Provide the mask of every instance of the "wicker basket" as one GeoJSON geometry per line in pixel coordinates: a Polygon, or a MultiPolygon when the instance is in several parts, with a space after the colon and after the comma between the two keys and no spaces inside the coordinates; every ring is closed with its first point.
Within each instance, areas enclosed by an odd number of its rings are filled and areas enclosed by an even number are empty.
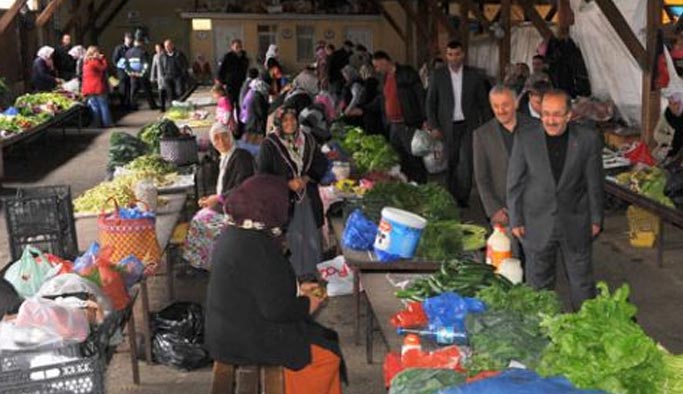
{"type": "Polygon", "coordinates": [[[198,163],[198,148],[196,136],[192,135],[184,135],[179,137],[163,138],[160,141],[160,154],[165,160],[173,163],[179,166],[183,166],[198,163]]]}
{"type": "Polygon", "coordinates": [[[650,248],[654,247],[658,235],[661,229],[661,219],[648,211],[632,205],[627,208],[627,216],[629,228],[629,239],[632,246],[640,248],[650,248]]]}

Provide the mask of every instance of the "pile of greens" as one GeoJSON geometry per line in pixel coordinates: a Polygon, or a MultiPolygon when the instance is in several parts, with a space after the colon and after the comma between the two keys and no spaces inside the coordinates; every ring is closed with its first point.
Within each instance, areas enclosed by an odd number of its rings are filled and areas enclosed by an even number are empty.
{"type": "Polygon", "coordinates": [[[60,110],[64,110],[70,108],[76,101],[64,94],[48,92],[43,92],[41,93],[25,94],[16,99],[14,106],[21,110],[22,113],[26,115],[35,113],[35,107],[37,107],[51,103],[55,105],[60,110]]]}
{"type": "Polygon", "coordinates": [[[137,138],[124,132],[113,132],[110,137],[109,145],[110,144],[108,156],[109,156],[108,168],[111,172],[116,167],[124,166],[140,156],[147,154],[149,150],[148,146],[144,142],[137,138]]]}
{"type": "Polygon", "coordinates": [[[450,193],[438,184],[432,183],[417,186],[400,182],[387,182],[377,184],[363,196],[363,211],[369,219],[375,222],[379,222],[381,215],[381,210],[385,207],[392,207],[405,210],[421,216],[429,221],[458,220],[459,212],[456,204],[450,193]]]}
{"type": "Polygon", "coordinates": [[[451,369],[407,369],[397,374],[392,380],[389,394],[435,394],[445,388],[461,385],[465,383],[466,376],[451,369]]]}
{"type": "Polygon", "coordinates": [[[158,154],[148,154],[136,158],[125,166],[126,169],[138,172],[154,174],[155,175],[165,175],[177,171],[177,167],[172,163],[165,160],[158,154]]]}
{"type": "Polygon", "coordinates": [[[636,307],[628,302],[629,288],[625,283],[611,295],[606,283],[602,282],[597,285],[601,293],[594,299],[584,302],[579,312],[572,314],[563,314],[544,318],[542,326],[552,342],[544,352],[538,371],[542,375],[548,376],[561,374],[565,376],[578,388],[602,389],[610,393],[658,393],[664,385],[666,378],[663,357],[655,342],[643,332],[642,328],[634,321],[636,307]]]}
{"type": "Polygon", "coordinates": [[[634,171],[626,172],[617,175],[616,179],[617,183],[627,187],[636,192],[662,204],[668,207],[675,207],[670,198],[664,194],[667,178],[665,171],[657,167],[646,167],[634,171]]]}
{"type": "Polygon", "coordinates": [[[423,230],[418,248],[416,252],[416,256],[429,260],[436,261],[440,261],[457,258],[462,253],[463,247],[463,233],[459,220],[447,220],[445,221],[429,222],[424,230],[423,230]]]}
{"type": "Polygon", "coordinates": [[[512,311],[498,310],[493,310],[480,314],[471,314],[467,316],[467,329],[469,341],[473,353],[468,359],[466,366],[469,375],[473,376],[484,371],[497,371],[505,369],[512,360],[517,361],[532,369],[538,365],[542,354],[549,341],[541,331],[539,325],[539,319],[533,315],[524,315],[512,311]]]}
{"type": "Polygon", "coordinates": [[[172,120],[164,119],[159,121],[151,123],[145,126],[139,131],[137,136],[145,143],[146,143],[153,152],[159,152],[159,146],[161,138],[177,137],[182,134],[176,124],[172,120]]]}
{"type": "Polygon", "coordinates": [[[399,156],[382,135],[366,135],[362,129],[358,127],[347,127],[345,130],[345,135],[340,142],[342,147],[353,159],[358,173],[363,174],[373,171],[388,171],[394,166],[399,163],[399,156]]]}
{"type": "Polygon", "coordinates": [[[473,297],[481,290],[496,283],[504,289],[510,288],[512,285],[510,281],[504,277],[495,273],[493,267],[470,259],[454,259],[449,261],[443,262],[439,270],[434,274],[430,276],[416,280],[408,288],[395,292],[396,297],[413,301],[422,301],[426,298],[432,297],[447,292],[454,292],[467,297],[473,297]]]}
{"type": "Polygon", "coordinates": [[[553,316],[558,314],[561,309],[560,301],[554,291],[542,290],[538,291],[524,284],[517,284],[509,288],[505,288],[495,285],[483,289],[476,294],[476,297],[482,300],[490,310],[499,311],[507,311],[517,313],[526,316],[532,316],[539,317],[539,324],[541,315],[546,315],[553,316]]]}

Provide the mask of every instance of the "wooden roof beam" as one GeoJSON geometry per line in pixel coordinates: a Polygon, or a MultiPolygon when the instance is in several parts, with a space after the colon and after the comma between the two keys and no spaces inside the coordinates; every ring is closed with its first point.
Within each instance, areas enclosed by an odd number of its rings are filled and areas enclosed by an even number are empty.
{"type": "Polygon", "coordinates": [[[15,0],[11,7],[4,13],[0,19],[0,35],[2,35],[12,22],[18,14],[21,9],[26,3],[29,0],[15,0]]]}
{"type": "Polygon", "coordinates": [[[383,16],[391,26],[393,29],[402,40],[405,43],[407,39],[406,35],[392,16],[381,3],[379,0],[371,0],[378,8],[383,16]]]}
{"type": "MultiPolygon", "coordinates": [[[[438,22],[446,29],[451,37],[459,37],[460,35],[458,31],[453,26],[447,16],[439,7],[436,0],[427,0],[427,4],[431,9],[433,14],[436,18],[438,22]]],[[[466,23],[466,17],[464,22],[466,23]]]]}
{"type": "Polygon", "coordinates": [[[105,30],[121,10],[128,2],[128,0],[120,0],[119,2],[109,15],[108,15],[100,26],[96,26],[95,29],[97,33],[98,34],[105,30]]]}
{"type": "Polygon", "coordinates": [[[94,12],[93,17],[89,19],[84,29],[86,32],[95,29],[96,23],[96,22],[99,18],[112,2],[107,0],[103,0],[94,12]]]}
{"type": "Polygon", "coordinates": [[[552,21],[552,20],[555,16],[557,13],[558,9],[556,4],[553,4],[551,8],[546,15],[544,19],[548,22],[552,21]]]}
{"type": "Polygon", "coordinates": [[[531,1],[527,0],[517,0],[518,4],[522,7],[525,15],[531,22],[536,28],[544,39],[547,40],[555,36],[554,34],[543,17],[541,16],[533,5],[531,1]]]}
{"type": "MultiPolygon", "coordinates": [[[[458,0],[461,4],[465,4],[467,9],[474,14],[476,18],[482,26],[485,31],[491,33],[490,28],[491,23],[486,17],[482,11],[478,6],[478,4],[475,4],[473,0],[458,0]]],[[[465,14],[465,19],[467,16],[465,14]]]]}
{"type": "Polygon", "coordinates": [[[401,6],[408,17],[418,28],[418,30],[422,36],[426,41],[429,41],[431,37],[426,27],[427,25],[421,18],[412,8],[408,0],[398,0],[398,2],[401,6]]]}
{"type": "Polygon", "coordinates": [[[647,58],[645,49],[636,36],[621,13],[612,0],[595,0],[599,7],[631,54],[641,67],[643,68],[647,58]]]}
{"type": "Polygon", "coordinates": [[[65,0],[51,0],[39,15],[36,20],[36,24],[38,27],[42,27],[46,25],[52,17],[54,13],[65,0]]]}

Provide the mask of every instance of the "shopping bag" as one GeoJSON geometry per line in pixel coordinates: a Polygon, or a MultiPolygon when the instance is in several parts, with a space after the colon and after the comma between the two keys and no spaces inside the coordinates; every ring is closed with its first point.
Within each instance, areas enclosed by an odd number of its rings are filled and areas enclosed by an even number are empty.
{"type": "Polygon", "coordinates": [[[448,167],[448,158],[446,154],[443,142],[438,140],[434,142],[432,151],[422,158],[426,169],[430,174],[438,174],[445,171],[448,167]]]}
{"type": "Polygon", "coordinates": [[[356,209],[351,213],[347,219],[341,241],[342,247],[354,250],[359,250],[363,251],[372,250],[377,233],[377,225],[366,218],[362,211],[360,209],[356,209]]]}
{"type": "Polygon", "coordinates": [[[96,264],[98,269],[102,289],[110,300],[114,309],[118,311],[124,309],[131,301],[128,293],[121,273],[114,268],[111,257],[113,255],[114,251],[113,247],[107,246],[102,249],[98,255],[96,264]]]}
{"type": "Polygon", "coordinates": [[[630,160],[632,164],[642,163],[653,167],[656,163],[655,159],[653,158],[647,145],[643,142],[639,141],[628,151],[623,155],[630,160]]]}
{"type": "Polygon", "coordinates": [[[354,274],[350,267],[345,262],[343,256],[337,256],[336,258],[318,264],[317,267],[321,278],[327,282],[327,287],[326,287],[328,296],[336,296],[352,294],[353,292],[353,288],[354,274]]]}
{"type": "Polygon", "coordinates": [[[5,274],[4,278],[14,287],[18,294],[25,298],[30,297],[37,293],[44,282],[58,274],[62,266],[52,266],[42,252],[35,248],[27,246],[24,250],[20,259],[11,265],[5,274]]]}
{"type": "Polygon", "coordinates": [[[147,213],[143,216],[136,218],[123,217],[120,213],[119,206],[115,199],[109,199],[114,201],[115,209],[112,213],[108,214],[103,211],[98,218],[99,239],[102,247],[111,246],[114,248],[110,261],[119,261],[131,255],[133,255],[146,264],[158,264],[162,253],[157,239],[155,225],[155,217],[147,213]]]}
{"type": "Polygon", "coordinates": [[[428,131],[420,129],[416,129],[411,142],[411,152],[413,156],[422,157],[426,156],[434,151],[434,141],[428,131]]]}

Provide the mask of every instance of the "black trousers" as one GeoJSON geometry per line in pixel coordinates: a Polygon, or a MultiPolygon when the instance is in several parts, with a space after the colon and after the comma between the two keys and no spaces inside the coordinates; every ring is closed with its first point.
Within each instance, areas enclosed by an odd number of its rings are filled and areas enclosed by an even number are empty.
{"type": "Polygon", "coordinates": [[[165,79],[163,86],[159,91],[159,96],[161,111],[165,111],[166,107],[166,101],[169,100],[171,101],[179,99],[185,91],[184,81],[179,78],[174,79],[165,79]]]}
{"type": "Polygon", "coordinates": [[[131,83],[130,78],[124,70],[118,69],[116,71],[116,76],[119,81],[119,84],[117,88],[118,93],[121,99],[121,106],[126,107],[130,107],[131,102],[130,101],[130,95],[131,83]]]}
{"type": "Polygon", "coordinates": [[[399,155],[401,170],[410,180],[419,183],[427,183],[427,172],[422,159],[411,154],[411,142],[414,134],[414,130],[408,127],[403,123],[391,123],[389,129],[390,143],[399,155]]]}
{"type": "Polygon", "coordinates": [[[136,92],[137,93],[141,86],[147,99],[149,104],[150,109],[156,109],[157,107],[152,93],[151,84],[148,78],[144,77],[130,77],[131,86],[130,87],[130,103],[132,107],[137,108],[136,92]]]}
{"type": "Polygon", "coordinates": [[[453,123],[452,133],[444,135],[448,158],[447,181],[448,189],[460,206],[465,206],[469,205],[469,199],[471,191],[473,179],[473,131],[469,130],[465,121],[453,123]]]}
{"type": "MultiPolygon", "coordinates": [[[[556,280],[556,264],[558,251],[562,256],[570,289],[572,305],[575,311],[579,309],[584,300],[596,297],[596,287],[592,264],[592,249],[590,245],[584,249],[578,250],[571,247],[568,242],[565,235],[567,231],[573,231],[573,229],[566,229],[556,220],[549,242],[545,247],[538,251],[530,249],[530,245],[525,245],[524,251],[526,255],[525,268],[525,277],[528,284],[535,289],[554,289],[556,280]]],[[[590,231],[590,228],[584,230],[590,231]]]]}

